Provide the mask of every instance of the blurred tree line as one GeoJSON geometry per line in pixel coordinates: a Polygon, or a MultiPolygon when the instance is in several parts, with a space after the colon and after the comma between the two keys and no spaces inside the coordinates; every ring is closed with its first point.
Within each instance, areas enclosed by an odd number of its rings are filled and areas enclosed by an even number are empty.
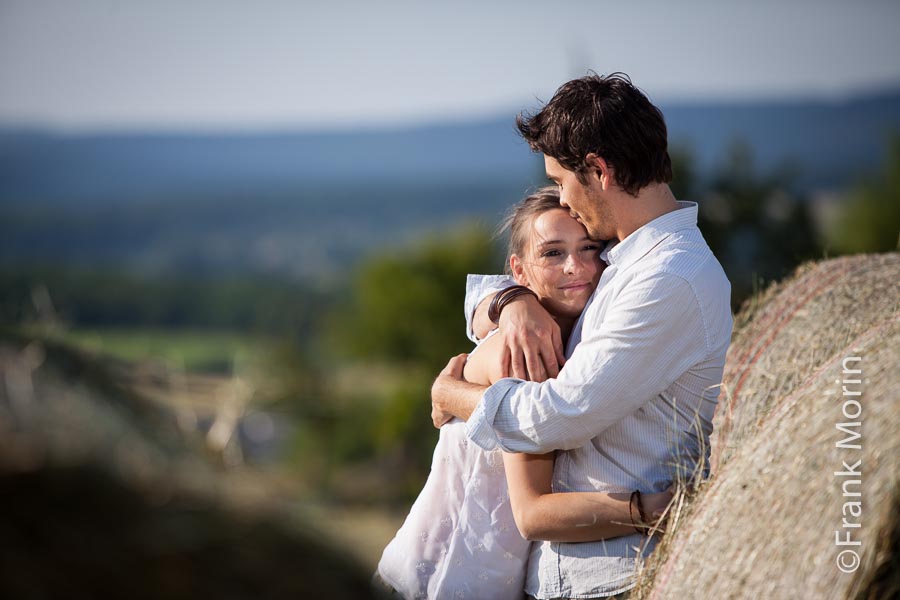
{"type": "Polygon", "coordinates": [[[811,212],[810,199],[794,191],[792,184],[793,174],[789,164],[769,173],[757,173],[749,147],[737,141],[732,146],[720,167],[708,181],[701,181],[696,177],[689,148],[682,148],[672,151],[674,178],[672,188],[677,198],[697,201],[699,205],[698,226],[728,276],[732,286],[732,305],[735,310],[760,287],[787,274],[800,262],[823,256],[822,245],[811,212]]]}
{"type": "Polygon", "coordinates": [[[0,324],[9,325],[50,318],[81,327],[138,326],[160,328],[190,328],[276,334],[289,331],[308,336],[327,301],[326,293],[312,286],[284,278],[241,276],[235,278],[139,275],[112,268],[12,267],[0,268],[0,324]]]}
{"type": "Polygon", "coordinates": [[[715,174],[707,180],[700,180],[695,174],[689,148],[678,148],[671,152],[675,177],[672,187],[677,198],[697,200],[699,204],[699,227],[732,283],[732,304],[735,311],[758,289],[787,275],[801,262],[826,256],[855,253],[887,252],[897,250],[900,232],[900,133],[888,137],[885,162],[880,173],[870,175],[845,193],[834,215],[814,215],[815,199],[798,192],[794,184],[797,172],[789,162],[767,173],[757,172],[749,148],[739,141],[735,142],[715,174]]]}
{"type": "Polygon", "coordinates": [[[829,237],[834,251],[841,254],[858,253],[881,252],[897,249],[900,245],[898,235],[900,228],[900,133],[891,137],[888,149],[886,163],[882,172],[866,178],[851,192],[839,219],[830,226],[829,237]]]}
{"type": "Polygon", "coordinates": [[[418,491],[429,466],[437,432],[429,422],[431,381],[452,355],[470,350],[471,342],[466,338],[463,309],[467,273],[496,272],[502,267],[503,257],[486,229],[476,225],[455,230],[406,249],[388,251],[370,258],[357,267],[349,285],[338,297],[322,323],[314,350],[301,359],[285,355],[282,365],[298,387],[314,393],[295,393],[288,385],[282,397],[304,415],[309,415],[297,440],[296,459],[323,492],[363,501],[409,499],[418,491]]]}

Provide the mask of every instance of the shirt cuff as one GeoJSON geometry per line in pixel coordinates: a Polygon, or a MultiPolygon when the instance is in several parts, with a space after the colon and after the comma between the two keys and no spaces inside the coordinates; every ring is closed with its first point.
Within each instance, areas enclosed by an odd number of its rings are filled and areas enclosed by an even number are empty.
{"type": "Polygon", "coordinates": [[[473,321],[475,310],[484,298],[490,294],[497,292],[514,284],[514,282],[510,277],[503,275],[467,275],[466,290],[466,295],[464,307],[466,319],[466,327],[467,335],[474,344],[480,341],[475,337],[473,329],[473,321]]]}
{"type": "Polygon", "coordinates": [[[484,450],[489,451],[499,447],[503,447],[493,426],[500,404],[507,395],[521,383],[522,379],[510,378],[505,378],[497,381],[485,391],[478,405],[468,420],[466,426],[466,434],[469,439],[484,450]]]}

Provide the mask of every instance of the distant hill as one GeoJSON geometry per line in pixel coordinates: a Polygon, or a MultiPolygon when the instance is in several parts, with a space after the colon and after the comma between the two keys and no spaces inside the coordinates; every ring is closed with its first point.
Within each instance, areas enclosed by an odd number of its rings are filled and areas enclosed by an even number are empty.
{"type": "MultiPolygon", "coordinates": [[[[530,186],[543,184],[542,162],[515,133],[514,110],[500,118],[389,130],[239,134],[139,133],[66,135],[27,130],[0,130],[0,266],[33,262],[126,265],[140,270],[205,272],[210,270],[267,271],[303,276],[339,271],[373,248],[425,236],[470,218],[491,223],[530,186]]],[[[663,104],[673,146],[690,148],[699,178],[709,177],[736,140],[745,142],[761,172],[791,162],[800,191],[843,188],[880,165],[889,130],[900,131],[900,89],[837,102],[685,103],[663,104]]]]}
{"type": "Polygon", "coordinates": [[[282,195],[293,191],[326,188],[361,188],[396,185],[445,185],[449,183],[520,183],[536,170],[539,160],[516,134],[512,116],[502,120],[482,121],[399,130],[380,130],[353,132],[226,134],[172,134],[134,133],[68,136],[45,133],[0,131],[0,198],[4,203],[21,201],[62,204],[74,201],[96,203],[145,201],[168,196],[228,196],[237,193],[260,195],[282,195]]]}
{"type": "Polygon", "coordinates": [[[798,189],[805,192],[844,187],[855,182],[860,175],[878,169],[885,155],[888,137],[892,132],[900,134],[900,89],[837,101],[790,101],[755,103],[719,103],[663,105],[671,143],[688,145],[697,161],[700,175],[709,175],[733,142],[740,141],[747,144],[759,170],[765,172],[789,163],[796,169],[798,189]]]}
{"type": "MultiPolygon", "coordinates": [[[[132,133],[89,135],[59,135],[45,132],[0,130],[0,202],[132,201],[153,198],[163,194],[226,194],[238,190],[266,193],[323,186],[372,186],[396,182],[435,184],[467,182],[522,183],[534,178],[541,164],[515,132],[513,112],[497,119],[441,124],[404,129],[331,132],[281,132],[224,135],[132,133]]],[[[761,168],[768,169],[790,160],[797,164],[803,188],[839,187],[879,163],[887,131],[900,129],[900,89],[843,101],[791,101],[748,103],[682,103],[662,105],[673,146],[690,146],[702,174],[708,174],[734,140],[746,141],[761,168]]]]}

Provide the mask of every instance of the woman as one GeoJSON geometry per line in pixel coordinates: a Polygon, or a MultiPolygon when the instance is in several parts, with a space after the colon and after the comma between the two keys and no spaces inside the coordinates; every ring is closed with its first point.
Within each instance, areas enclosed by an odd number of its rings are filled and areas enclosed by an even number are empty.
{"type": "MultiPolygon", "coordinates": [[[[574,542],[595,540],[634,533],[639,514],[659,514],[671,497],[671,493],[648,494],[633,501],[627,494],[587,493],[551,493],[553,455],[524,455],[482,450],[467,440],[464,422],[455,420],[442,427],[428,480],[400,530],[384,551],[376,576],[405,598],[522,598],[525,572],[531,539],[574,542]]],[[[508,269],[518,284],[528,287],[558,322],[565,340],[596,287],[604,266],[599,257],[599,245],[588,237],[585,229],[560,206],[557,186],[543,188],[514,207],[504,226],[510,230],[508,269]]],[[[464,373],[467,380],[487,386],[500,378],[500,337],[490,335],[470,354],[464,373]]]]}

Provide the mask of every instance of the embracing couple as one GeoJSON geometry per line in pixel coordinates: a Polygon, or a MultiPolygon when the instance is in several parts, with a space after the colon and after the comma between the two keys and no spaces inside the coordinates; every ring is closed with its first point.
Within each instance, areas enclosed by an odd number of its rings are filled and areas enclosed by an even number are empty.
{"type": "Polygon", "coordinates": [[[697,228],[697,204],[676,201],[668,186],[672,176],[663,114],[624,75],[592,76],[566,82],[538,113],[517,119],[520,134],[544,157],[547,176],[557,185],[537,191],[514,208],[506,222],[510,235],[507,276],[469,276],[465,309],[470,337],[478,344],[473,353],[452,358],[432,387],[432,420],[441,429],[429,479],[401,529],[385,550],[376,575],[379,582],[404,598],[603,598],[623,594],[634,585],[637,560],[655,549],[673,483],[707,472],[710,433],[732,327],[729,281],[697,228]]]}

